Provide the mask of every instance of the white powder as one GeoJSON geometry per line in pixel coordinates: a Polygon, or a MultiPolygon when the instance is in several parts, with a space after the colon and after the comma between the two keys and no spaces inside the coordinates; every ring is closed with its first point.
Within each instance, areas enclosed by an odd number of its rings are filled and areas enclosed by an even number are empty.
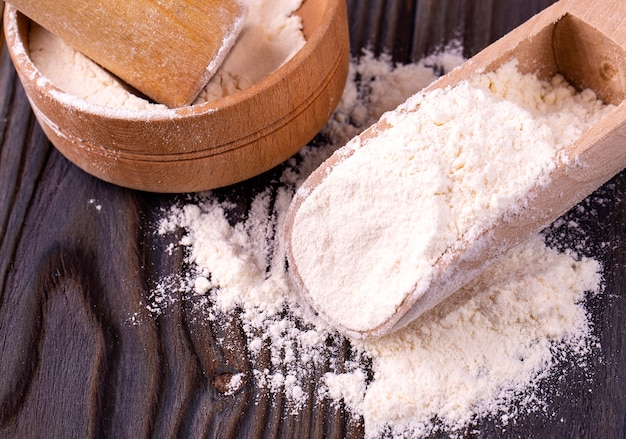
{"type": "Polygon", "coordinates": [[[96,200],[92,198],[93,199],[89,199],[88,202],[90,205],[94,205],[94,206],[97,211],[101,211],[102,209],[102,205],[96,202],[96,200]]]}
{"type": "Polygon", "coordinates": [[[306,43],[302,30],[302,22],[299,16],[294,13],[301,5],[302,0],[249,0],[249,15],[237,42],[230,51],[222,67],[197,98],[196,103],[211,101],[250,87],[274,71],[295,54],[306,43]]]}
{"type": "MultiPolygon", "coordinates": [[[[313,377],[321,375],[321,381],[313,381],[315,400],[343,403],[356,422],[364,422],[366,437],[411,437],[443,429],[452,435],[476,416],[497,415],[503,424],[520,414],[530,399],[540,408],[541,384],[569,351],[583,363],[595,343],[584,307],[584,291],[598,292],[600,267],[596,261],[549,249],[537,236],[502,260],[485,275],[405,329],[375,342],[352,341],[349,359],[341,351],[345,340],[303,306],[288,281],[282,232],[283,220],[295,190],[318,164],[351,137],[377,120],[382,112],[424,86],[436,78],[432,69],[425,67],[426,61],[406,66],[392,66],[387,58],[376,59],[367,54],[353,64],[342,102],[320,136],[324,141],[309,145],[280,169],[278,178],[241,203],[252,207],[243,219],[237,203],[224,201],[221,190],[197,195],[165,212],[158,233],[166,234],[184,230],[183,242],[191,269],[177,278],[163,279],[148,304],[156,318],[166,312],[171,299],[178,296],[194,305],[197,318],[211,320],[215,325],[224,319],[224,314],[236,311],[244,332],[253,371],[251,375],[236,378],[253,382],[260,390],[284,395],[295,414],[307,403],[313,377]],[[399,84],[395,101],[386,103],[385,85],[399,84]],[[269,355],[269,365],[260,360],[269,355]]],[[[140,324],[141,319],[130,316],[130,324],[140,324]]],[[[436,65],[437,57],[427,61],[436,65]]],[[[451,50],[443,55],[459,54],[451,50]]]]}
{"type": "Polygon", "coordinates": [[[31,59],[40,72],[59,88],[72,95],[98,105],[114,107],[130,108],[138,110],[147,110],[154,107],[164,109],[168,107],[158,104],[152,104],[146,100],[132,93],[125,84],[113,75],[70,46],[61,39],[39,26],[33,23],[30,33],[29,46],[31,59]]]}
{"type": "Polygon", "coordinates": [[[240,373],[232,375],[232,376],[230,380],[226,385],[226,390],[224,394],[227,395],[232,395],[234,394],[240,389],[244,382],[245,378],[244,374],[240,373]]]}
{"type": "Polygon", "coordinates": [[[585,291],[597,291],[599,283],[598,264],[591,260],[574,261],[571,256],[547,248],[540,237],[535,237],[517,249],[475,281],[398,334],[360,345],[374,360],[375,377],[365,393],[364,412],[369,431],[373,434],[391,424],[395,430],[423,434],[432,429],[431,420],[437,416],[447,429],[469,423],[474,416],[484,416],[501,412],[501,416],[508,416],[507,407],[513,398],[527,398],[528,386],[545,377],[555,360],[551,349],[560,344],[574,346],[580,355],[588,348],[581,341],[590,333],[584,309],[578,305],[583,300],[585,291]]]}
{"type": "Polygon", "coordinates": [[[559,152],[612,110],[612,106],[604,106],[590,90],[578,93],[558,75],[550,82],[540,80],[534,75],[519,74],[514,63],[509,63],[495,72],[482,75],[451,88],[415,95],[395,111],[387,113],[382,118],[391,126],[364,140],[358,137],[346,144],[354,153],[336,165],[320,185],[311,192],[303,191],[305,198],[295,217],[292,236],[293,258],[315,308],[332,322],[350,330],[363,331],[373,329],[389,319],[407,296],[415,290],[418,296],[429,288],[437,261],[457,245],[474,240],[505,214],[514,214],[527,200],[532,187],[546,184],[559,152]]]}
{"type": "MultiPolygon", "coordinates": [[[[248,0],[249,10],[246,21],[236,43],[232,48],[221,66],[195,101],[195,105],[218,99],[249,87],[274,71],[295,54],[305,42],[301,20],[294,12],[299,8],[302,0],[248,0]]],[[[34,25],[31,30],[29,46],[31,59],[44,76],[65,92],[95,104],[115,108],[124,108],[136,110],[164,110],[166,106],[152,103],[138,96],[116,77],[74,49],[62,40],[39,26],[34,25]]]]}

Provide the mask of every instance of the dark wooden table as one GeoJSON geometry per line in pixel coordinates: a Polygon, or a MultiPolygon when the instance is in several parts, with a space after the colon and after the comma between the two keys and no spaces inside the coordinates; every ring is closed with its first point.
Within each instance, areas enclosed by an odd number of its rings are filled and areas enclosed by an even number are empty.
{"type": "MultiPolygon", "coordinates": [[[[243,391],[229,396],[223,389],[231,373],[250,370],[249,360],[239,348],[236,316],[226,328],[207,325],[191,328],[187,309],[180,305],[159,317],[137,326],[127,325],[128,316],[143,311],[142,304],[158,280],[185,269],[182,252],[165,257],[165,248],[175,238],[158,236],[154,231],[160,207],[169,205],[178,196],[143,193],[122,188],[94,179],[70,163],[49,144],[36,122],[4,47],[0,63],[0,314],[0,437],[33,438],[107,437],[122,438],[165,437],[362,437],[362,426],[350,424],[343,409],[320,400],[293,415],[279,398],[271,400],[249,379],[243,391]],[[227,336],[231,343],[217,342],[227,336]]],[[[585,209],[567,214],[579,223],[581,236],[570,232],[567,238],[573,245],[584,238],[585,252],[603,262],[606,291],[589,305],[601,348],[587,372],[565,369],[548,407],[550,414],[537,413],[522,417],[504,427],[491,420],[481,420],[467,433],[467,437],[626,438],[626,204],[626,173],[622,173],[585,201],[585,209]]],[[[397,61],[415,60],[458,35],[463,38],[466,57],[473,54],[552,2],[548,0],[349,0],[348,4],[353,54],[366,45],[376,52],[389,51],[397,61]]],[[[236,201],[244,214],[255,187],[266,185],[275,174],[271,171],[248,182],[221,190],[220,194],[236,201]]],[[[315,382],[325,371],[314,371],[310,391],[314,400],[315,382]]],[[[339,349],[348,355],[349,345],[343,342],[339,349]]]]}

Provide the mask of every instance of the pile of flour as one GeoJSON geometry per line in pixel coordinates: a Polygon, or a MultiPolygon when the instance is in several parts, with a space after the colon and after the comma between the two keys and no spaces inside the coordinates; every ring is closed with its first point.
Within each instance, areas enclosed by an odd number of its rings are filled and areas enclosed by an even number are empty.
{"type": "MultiPolygon", "coordinates": [[[[229,95],[249,87],[274,71],[295,54],[305,43],[301,19],[294,12],[300,7],[302,0],[249,0],[248,16],[237,41],[216,73],[199,95],[193,105],[197,105],[229,95]]],[[[39,26],[34,25],[30,31],[29,45],[31,59],[44,76],[63,91],[92,103],[118,109],[148,110],[167,109],[164,105],[154,104],[139,96],[116,77],[74,49],[62,40],[39,26]]]]}
{"type": "MultiPolygon", "coordinates": [[[[534,237],[491,268],[489,272],[403,330],[373,342],[350,341],[350,358],[343,358],[345,339],[313,314],[296,295],[285,267],[285,250],[282,232],[285,214],[296,189],[320,163],[351,138],[421,88],[433,81],[441,67],[451,68],[462,61],[459,51],[452,48],[414,64],[394,66],[387,57],[375,58],[367,54],[351,64],[351,72],[342,101],[317,140],[275,171],[278,177],[240,203],[225,199],[220,191],[198,194],[165,210],[157,233],[164,235],[184,231],[180,244],[185,248],[190,270],[173,278],[162,279],[147,305],[154,319],[167,312],[172,300],[183,300],[195,306],[197,317],[219,323],[225,314],[236,312],[247,341],[253,372],[246,380],[265,392],[283,394],[295,414],[309,402],[311,380],[322,371],[323,379],[314,381],[316,400],[327,400],[345,404],[354,421],[364,423],[365,437],[410,437],[442,430],[449,434],[460,431],[477,417],[494,417],[504,424],[528,410],[542,409],[541,384],[570,352],[583,365],[596,344],[584,304],[585,294],[599,294],[601,282],[599,262],[568,251],[561,252],[548,247],[541,236],[534,237]],[[269,356],[271,364],[262,366],[259,359],[269,356]],[[251,206],[242,218],[241,205],[251,206]]],[[[141,319],[133,316],[133,324],[141,324],[141,319]]]]}
{"type": "Polygon", "coordinates": [[[397,109],[383,115],[387,128],[367,137],[356,137],[339,153],[340,161],[312,192],[307,188],[294,221],[291,239],[293,258],[315,308],[332,322],[350,330],[359,331],[372,330],[388,320],[408,295],[415,293],[418,297],[429,289],[437,264],[449,252],[466,242],[472,242],[493,224],[507,215],[516,214],[528,199],[532,189],[547,184],[550,172],[555,168],[559,152],[614,109],[604,104],[589,90],[579,93],[560,76],[544,82],[532,74],[520,75],[513,61],[493,72],[482,74],[452,87],[414,95],[397,109]],[[346,159],[346,149],[352,154],[346,159]]]}

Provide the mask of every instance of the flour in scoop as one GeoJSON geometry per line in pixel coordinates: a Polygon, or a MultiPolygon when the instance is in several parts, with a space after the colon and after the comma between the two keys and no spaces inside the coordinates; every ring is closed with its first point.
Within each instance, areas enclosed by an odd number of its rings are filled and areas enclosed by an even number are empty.
{"type": "Polygon", "coordinates": [[[292,235],[292,252],[299,274],[315,308],[333,323],[353,331],[368,331],[384,323],[412,291],[423,292],[429,287],[435,263],[459,242],[474,240],[504,214],[514,214],[526,201],[532,188],[546,183],[562,149],[573,142],[612,109],[598,100],[592,90],[579,93],[559,75],[549,81],[539,80],[536,75],[519,73],[513,61],[490,73],[485,73],[452,87],[414,95],[397,109],[382,116],[390,127],[365,137],[357,137],[346,144],[352,154],[338,163],[319,186],[306,196],[295,217],[292,235]]]}
{"type": "MultiPolygon", "coordinates": [[[[223,63],[193,104],[200,104],[230,95],[251,86],[274,71],[294,55],[305,43],[300,17],[293,13],[301,6],[301,0],[248,0],[249,11],[245,23],[236,43],[229,52],[223,63]]],[[[45,77],[58,87],[67,93],[95,104],[115,108],[123,108],[135,110],[166,110],[166,106],[152,103],[138,95],[116,77],[77,51],[62,40],[39,26],[34,25],[30,33],[30,55],[33,62],[45,77]]]]}

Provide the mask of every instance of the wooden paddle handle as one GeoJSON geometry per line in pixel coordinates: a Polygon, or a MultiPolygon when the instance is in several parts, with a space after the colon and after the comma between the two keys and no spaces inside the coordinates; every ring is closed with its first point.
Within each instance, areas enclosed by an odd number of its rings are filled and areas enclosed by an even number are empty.
{"type": "Polygon", "coordinates": [[[554,38],[554,51],[559,69],[565,72],[568,80],[581,88],[591,88],[606,102],[618,105],[626,95],[626,59],[623,55],[626,50],[626,2],[622,0],[607,0],[599,4],[586,0],[562,0],[562,6],[567,15],[561,21],[561,25],[556,27],[554,38]]]}
{"type": "Polygon", "coordinates": [[[170,0],[166,1],[148,0],[9,0],[17,9],[135,88],[156,101],[172,107],[182,106],[192,102],[213,74],[234,42],[243,24],[248,9],[242,0],[170,0]]]}
{"type": "Polygon", "coordinates": [[[549,74],[560,73],[578,88],[591,88],[605,102],[615,105],[615,109],[582,135],[575,143],[566,149],[568,163],[560,163],[550,175],[550,185],[536,188],[521,213],[502,221],[456,255],[444,269],[447,275],[438,277],[435,283],[424,296],[407,300],[398,314],[401,318],[359,336],[380,336],[403,327],[481,273],[508,250],[543,229],[626,167],[626,2],[622,0],[609,0],[599,3],[589,0],[561,0],[517,28],[473,58],[472,62],[433,85],[442,87],[468,77],[468,71],[492,70],[513,56],[521,61],[526,70],[545,69],[549,74]]]}
{"type": "MultiPolygon", "coordinates": [[[[595,6],[589,0],[562,0],[564,9],[568,13],[555,28],[553,36],[553,44],[555,60],[562,74],[571,82],[580,88],[591,88],[604,101],[617,106],[613,113],[584,134],[568,151],[572,164],[564,169],[564,173],[577,183],[569,181],[563,184],[563,197],[574,191],[570,184],[577,188],[584,195],[594,190],[626,166],[626,92],[626,3],[622,0],[607,0],[595,6]]],[[[574,196],[574,201],[582,197],[574,196]]]]}

